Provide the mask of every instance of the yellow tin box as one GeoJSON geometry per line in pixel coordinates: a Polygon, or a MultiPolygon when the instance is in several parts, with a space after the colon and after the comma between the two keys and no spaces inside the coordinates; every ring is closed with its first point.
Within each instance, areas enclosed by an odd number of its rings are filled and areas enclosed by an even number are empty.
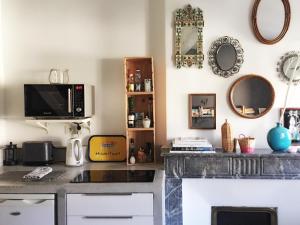
{"type": "Polygon", "coordinates": [[[95,135],[90,137],[88,145],[89,157],[90,161],[125,161],[126,159],[126,140],[125,136],[119,135],[95,135]]]}

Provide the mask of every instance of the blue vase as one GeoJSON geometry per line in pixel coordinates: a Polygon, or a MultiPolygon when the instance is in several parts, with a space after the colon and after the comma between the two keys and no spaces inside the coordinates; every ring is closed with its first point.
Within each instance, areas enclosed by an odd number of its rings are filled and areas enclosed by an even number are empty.
{"type": "Polygon", "coordinates": [[[289,130],[281,125],[281,123],[277,123],[276,127],[273,128],[268,132],[267,137],[267,141],[270,147],[273,151],[284,152],[288,151],[289,148],[291,144],[291,136],[289,130]]]}

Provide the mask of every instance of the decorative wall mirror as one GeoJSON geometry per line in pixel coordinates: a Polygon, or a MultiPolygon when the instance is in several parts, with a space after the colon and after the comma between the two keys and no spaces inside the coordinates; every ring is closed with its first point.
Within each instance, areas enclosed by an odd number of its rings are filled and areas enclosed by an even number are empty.
{"type": "Polygon", "coordinates": [[[203,28],[204,24],[202,10],[199,8],[192,8],[190,4],[185,8],[176,10],[175,21],[175,52],[176,50],[175,59],[176,67],[180,68],[183,66],[190,67],[195,64],[198,68],[202,68],[203,61],[204,59],[202,41],[203,40],[202,33],[203,28]]]}
{"type": "Polygon", "coordinates": [[[291,13],[289,0],[255,0],[252,11],[252,27],[255,35],[258,40],[262,43],[271,45],[276,43],[280,41],[285,35],[288,30],[290,22],[291,13]]]}
{"type": "Polygon", "coordinates": [[[240,78],[233,83],[229,91],[229,100],[231,107],[236,114],[242,117],[252,119],[260,117],[264,115],[271,110],[273,105],[275,96],[275,92],[273,87],[271,83],[266,79],[260,76],[256,75],[247,75],[240,78]]]}
{"type": "Polygon", "coordinates": [[[210,49],[209,54],[209,64],[215,74],[226,78],[234,74],[238,73],[243,62],[243,50],[238,40],[227,36],[224,36],[214,41],[210,49]]]}
{"type": "Polygon", "coordinates": [[[277,70],[279,73],[279,77],[284,81],[289,82],[292,76],[293,76],[293,82],[295,85],[299,84],[300,80],[300,52],[293,51],[287,53],[283,56],[281,58],[279,63],[278,64],[277,70]]]}

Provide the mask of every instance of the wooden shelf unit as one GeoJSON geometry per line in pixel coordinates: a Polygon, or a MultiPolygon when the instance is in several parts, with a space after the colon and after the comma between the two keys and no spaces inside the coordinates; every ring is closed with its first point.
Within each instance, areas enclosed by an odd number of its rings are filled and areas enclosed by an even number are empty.
{"type": "Polygon", "coordinates": [[[147,151],[146,147],[147,143],[151,143],[151,158],[148,154],[148,159],[146,163],[156,163],[155,137],[155,93],[154,76],[153,57],[124,57],[124,69],[125,83],[124,87],[125,93],[125,111],[126,119],[125,117],[126,125],[126,146],[127,164],[131,165],[129,162],[130,154],[129,149],[130,139],[134,139],[135,149],[136,163],[140,163],[137,157],[137,152],[140,147],[142,147],[147,151]],[[129,128],[128,123],[129,105],[127,100],[133,97],[134,107],[134,113],[144,113],[144,116],[150,117],[151,121],[150,128],[137,127],[129,128]],[[129,74],[135,74],[137,69],[141,71],[141,75],[142,91],[128,91],[128,80],[129,74]],[[151,91],[145,93],[144,84],[144,79],[151,79],[151,91]]]}

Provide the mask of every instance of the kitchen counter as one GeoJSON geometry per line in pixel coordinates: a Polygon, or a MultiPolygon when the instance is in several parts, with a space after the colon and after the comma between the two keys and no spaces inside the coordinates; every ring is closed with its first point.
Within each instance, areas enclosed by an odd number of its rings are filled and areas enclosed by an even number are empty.
{"type": "Polygon", "coordinates": [[[66,194],[71,193],[135,193],[133,192],[145,193],[150,192],[154,194],[154,225],[161,225],[163,220],[164,204],[163,196],[164,194],[164,174],[163,165],[155,165],[151,164],[128,166],[124,163],[86,163],[80,167],[68,167],[63,164],[51,165],[53,172],[61,172],[58,176],[53,179],[42,181],[33,181],[27,182],[20,179],[21,175],[21,171],[31,171],[36,167],[20,166],[6,166],[0,167],[0,193],[57,193],[58,221],[58,225],[66,225],[66,194]],[[130,183],[70,183],[71,180],[84,170],[155,170],[155,174],[153,182],[137,183],[138,182],[130,183]],[[2,178],[6,174],[12,174],[12,176],[2,178]]]}

